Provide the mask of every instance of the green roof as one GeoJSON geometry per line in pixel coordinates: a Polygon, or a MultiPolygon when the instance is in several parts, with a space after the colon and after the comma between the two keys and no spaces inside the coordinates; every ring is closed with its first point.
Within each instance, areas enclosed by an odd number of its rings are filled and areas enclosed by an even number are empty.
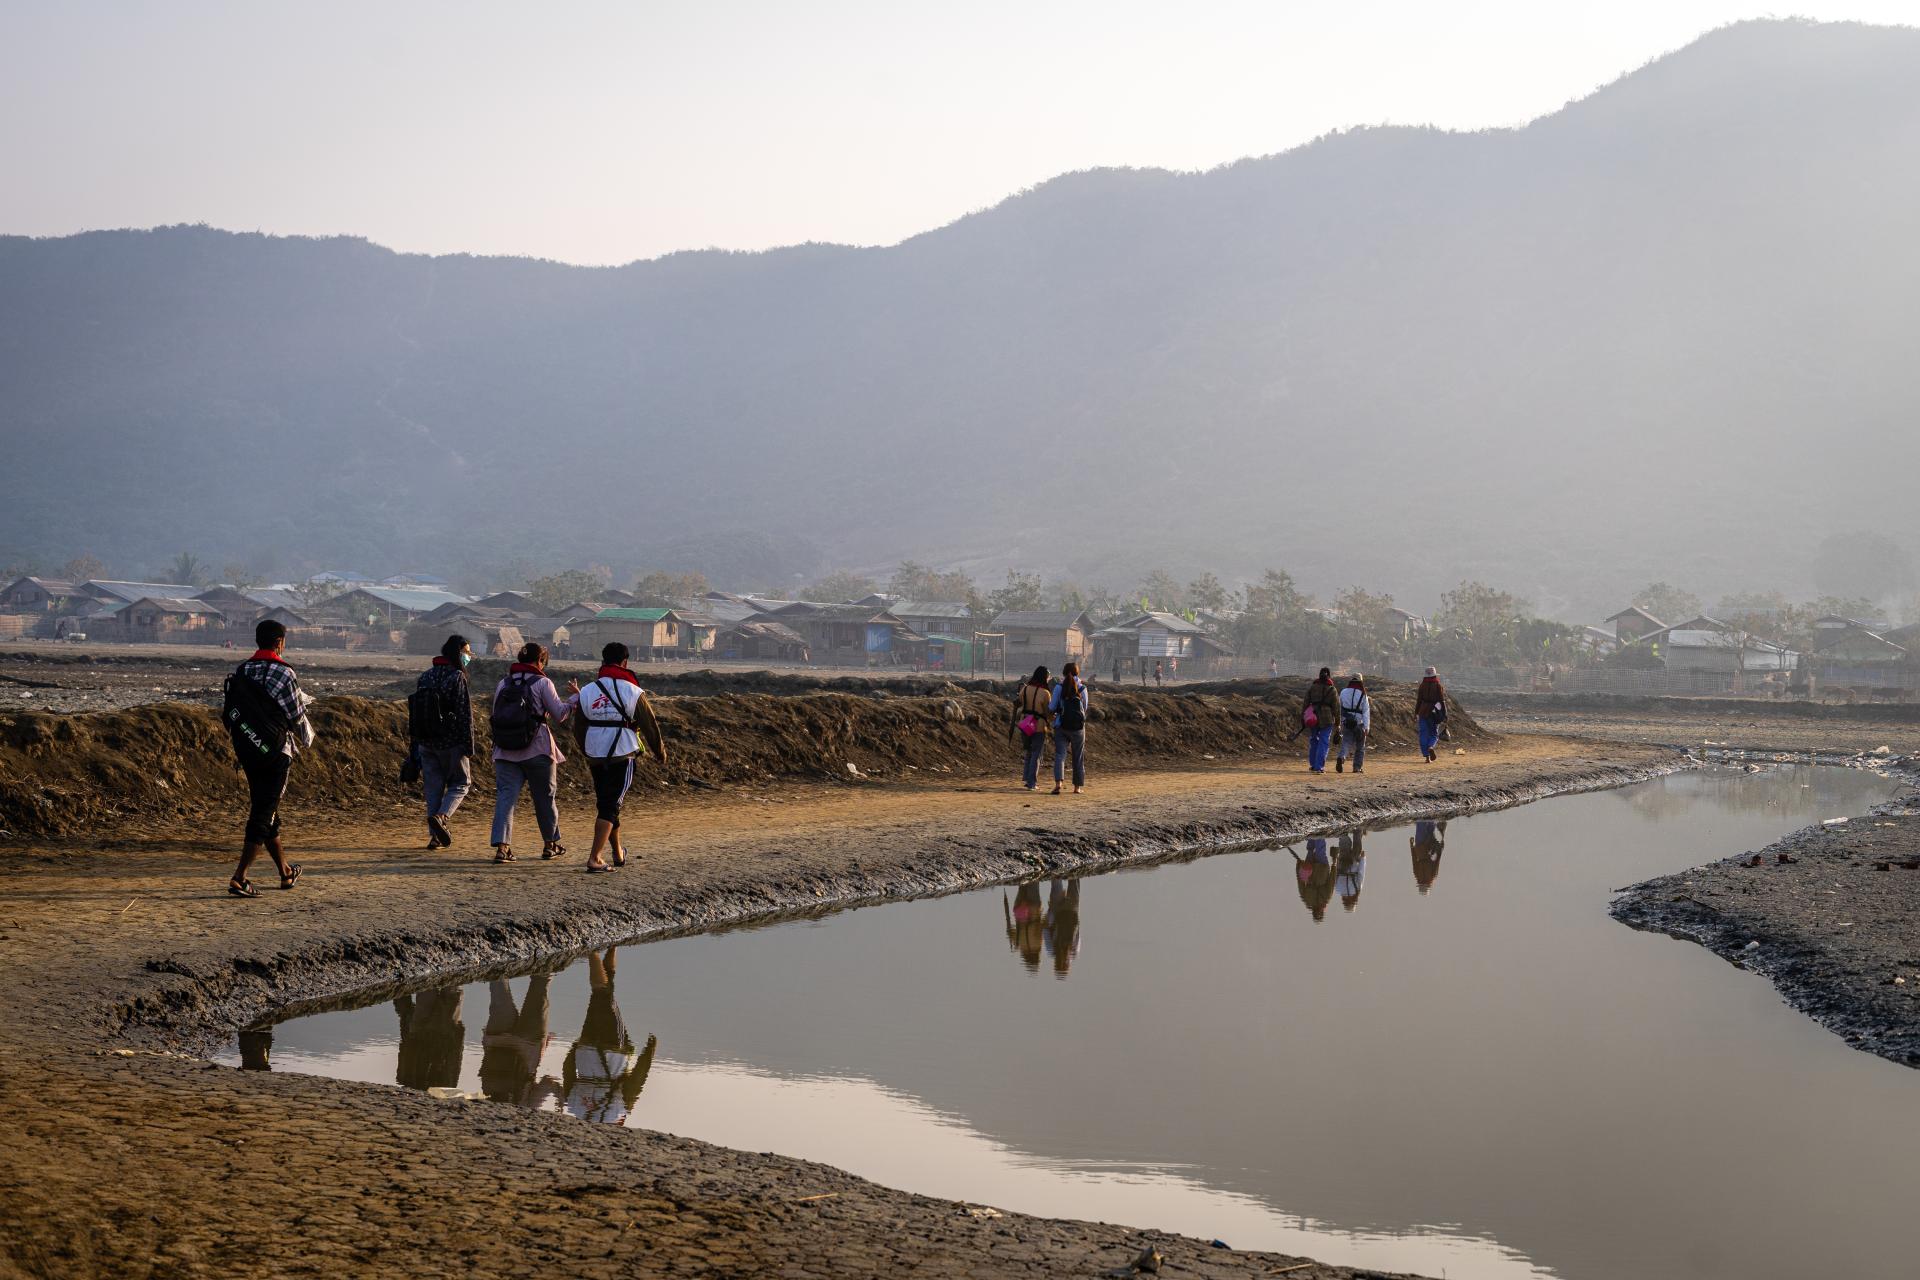
{"type": "Polygon", "coordinates": [[[617,607],[600,611],[594,617],[599,620],[657,622],[668,616],[672,611],[666,608],[654,607],[645,608],[631,607],[617,607]]]}

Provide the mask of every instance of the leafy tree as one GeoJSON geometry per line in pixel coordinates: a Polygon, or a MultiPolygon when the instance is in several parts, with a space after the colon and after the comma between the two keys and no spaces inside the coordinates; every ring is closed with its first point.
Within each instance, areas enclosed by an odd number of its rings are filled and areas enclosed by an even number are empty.
{"type": "Polygon", "coordinates": [[[959,570],[940,572],[912,561],[903,561],[892,574],[887,585],[887,593],[906,600],[974,603],[981,598],[971,575],[959,570]]]}
{"type": "Polygon", "coordinates": [[[244,592],[260,585],[264,579],[259,573],[237,562],[227,563],[222,572],[223,579],[237,590],[244,592]]]}
{"type": "Polygon", "coordinates": [[[82,582],[106,577],[107,566],[101,559],[90,552],[83,552],[63,564],[57,573],[61,579],[74,582],[82,582]]]}
{"type": "Polygon", "coordinates": [[[642,607],[672,607],[677,601],[700,598],[711,589],[704,575],[697,572],[673,573],[656,570],[639,575],[631,590],[642,607]]]}
{"type": "Polygon", "coordinates": [[[1515,631],[1531,612],[1531,606],[1525,599],[1476,581],[1467,581],[1444,595],[1434,623],[1444,632],[1442,650],[1450,660],[1489,665],[1510,662],[1520,658],[1515,631]]]}
{"type": "Polygon", "coordinates": [[[1242,656],[1305,658],[1323,653],[1332,643],[1331,629],[1321,617],[1308,611],[1314,606],[1311,598],[1300,591],[1289,573],[1269,568],[1258,581],[1245,586],[1243,612],[1227,627],[1227,636],[1242,656]]]}
{"type": "Polygon", "coordinates": [[[596,574],[585,570],[572,569],[528,580],[525,584],[525,591],[536,603],[549,612],[556,611],[580,600],[591,600],[604,589],[604,583],[596,574]]]}
{"type": "Polygon", "coordinates": [[[1691,619],[1700,613],[1701,605],[1697,596],[1663,582],[1654,582],[1635,594],[1634,603],[1670,626],[1691,619]]]}
{"type": "Polygon", "coordinates": [[[876,584],[871,578],[846,570],[839,570],[828,574],[805,589],[803,598],[827,603],[851,601],[876,592],[876,584]]]}
{"type": "Polygon", "coordinates": [[[1136,592],[1142,602],[1142,608],[1146,610],[1178,613],[1186,607],[1185,593],[1175,579],[1163,569],[1155,569],[1149,573],[1136,592]]]}
{"type": "Polygon", "coordinates": [[[1376,667],[1385,666],[1391,655],[1397,651],[1403,638],[1401,624],[1389,611],[1394,604],[1391,595],[1370,593],[1357,586],[1350,588],[1335,599],[1334,608],[1338,616],[1335,632],[1339,655],[1357,657],[1376,667]]]}
{"type": "Polygon", "coordinates": [[[1216,575],[1209,571],[1204,573],[1187,585],[1184,602],[1189,609],[1219,611],[1228,607],[1229,593],[1216,575]]]}
{"type": "Polygon", "coordinates": [[[1045,608],[1047,599],[1040,577],[1035,574],[1026,574],[1009,569],[1004,586],[987,596],[987,620],[1009,610],[1039,610],[1045,608]]]}
{"type": "Polygon", "coordinates": [[[330,580],[309,580],[292,586],[290,592],[303,611],[316,609],[334,597],[343,593],[345,589],[343,584],[330,580]]]}
{"type": "Polygon", "coordinates": [[[205,578],[204,568],[197,556],[183,551],[176,556],[169,566],[170,581],[179,584],[203,585],[205,578]]]}
{"type": "Polygon", "coordinates": [[[1311,606],[1311,599],[1299,591],[1290,574],[1284,571],[1268,569],[1258,582],[1248,584],[1244,592],[1246,613],[1270,619],[1277,619],[1297,614],[1311,606]]]}

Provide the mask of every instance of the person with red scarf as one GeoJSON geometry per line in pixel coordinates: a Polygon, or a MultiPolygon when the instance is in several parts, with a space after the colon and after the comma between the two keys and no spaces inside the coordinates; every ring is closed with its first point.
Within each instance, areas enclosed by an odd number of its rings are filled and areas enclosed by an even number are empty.
{"type": "Polygon", "coordinates": [[[280,877],[280,889],[292,889],[302,875],[301,864],[287,862],[281,841],[278,808],[286,790],[293,756],[313,739],[313,730],[305,712],[310,698],[300,690],[296,674],[283,658],[287,628],[277,620],[264,619],[255,626],[256,652],[236,667],[235,678],[253,682],[273,702],[288,729],[281,747],[267,754],[243,754],[239,758],[248,783],[249,808],[238,865],[227,890],[234,897],[258,897],[247,873],[263,849],[268,853],[280,877]]]}
{"type": "MultiPolygon", "coordinates": [[[[634,759],[642,750],[641,731],[642,719],[650,719],[643,690],[628,665],[630,652],[625,643],[609,642],[602,649],[602,664],[592,682],[579,688],[575,700],[585,725],[582,746],[587,758],[596,796],[596,821],[586,871],[607,872],[626,865],[626,851],[619,837],[621,808],[634,776],[634,759]],[[611,862],[603,857],[603,851],[611,852],[611,862]]],[[[664,763],[664,747],[648,747],[664,763]]]]}

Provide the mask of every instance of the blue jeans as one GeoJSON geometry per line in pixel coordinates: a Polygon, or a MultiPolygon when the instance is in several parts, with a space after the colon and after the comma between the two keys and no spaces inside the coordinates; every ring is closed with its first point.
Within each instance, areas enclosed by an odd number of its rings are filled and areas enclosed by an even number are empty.
{"type": "Polygon", "coordinates": [[[1046,732],[1038,732],[1025,739],[1024,778],[1024,785],[1030,789],[1037,787],[1039,764],[1047,739],[1046,732]]]}
{"type": "Polygon", "coordinates": [[[470,789],[470,768],[468,754],[459,747],[436,748],[423,745],[418,749],[428,817],[448,817],[457,810],[470,789]]]}
{"type": "Polygon", "coordinates": [[[1309,730],[1309,757],[1310,767],[1317,772],[1325,769],[1331,741],[1332,727],[1322,725],[1309,730]]]}
{"type": "Polygon", "coordinates": [[[1417,725],[1419,746],[1423,753],[1429,753],[1435,751],[1439,737],[1439,724],[1432,719],[1424,716],[1418,719],[1417,725]]]}
{"type": "Polygon", "coordinates": [[[1073,786],[1080,787],[1085,786],[1084,754],[1086,735],[1086,729],[1075,730],[1056,729],[1054,733],[1055,745],[1053,767],[1054,776],[1057,786],[1064,782],[1066,757],[1071,753],[1073,786]]]}

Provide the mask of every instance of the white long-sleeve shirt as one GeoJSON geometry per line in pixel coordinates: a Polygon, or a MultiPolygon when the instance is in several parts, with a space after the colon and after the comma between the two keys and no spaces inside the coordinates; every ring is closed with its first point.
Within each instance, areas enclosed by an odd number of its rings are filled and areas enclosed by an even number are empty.
{"type": "Polygon", "coordinates": [[[1363,689],[1348,686],[1339,693],[1339,702],[1343,720],[1350,718],[1358,720],[1362,732],[1370,732],[1370,700],[1363,689]]]}

